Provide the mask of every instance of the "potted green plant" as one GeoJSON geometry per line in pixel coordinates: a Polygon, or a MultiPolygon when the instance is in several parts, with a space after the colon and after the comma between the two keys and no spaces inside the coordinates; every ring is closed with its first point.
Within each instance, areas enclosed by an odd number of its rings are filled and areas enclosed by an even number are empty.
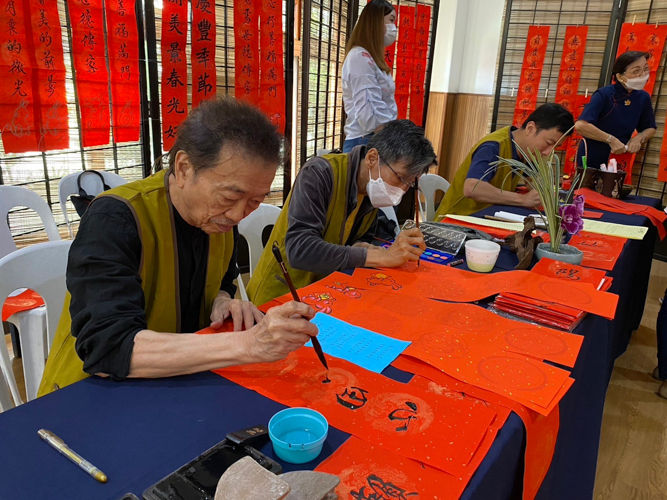
{"type": "MultiPolygon", "coordinates": [[[[502,163],[507,165],[512,169],[508,176],[513,174],[521,176],[531,188],[538,193],[542,205],[542,209],[535,207],[541,216],[550,238],[550,242],[538,244],[535,254],[539,258],[545,257],[574,264],[580,264],[583,259],[583,252],[577,248],[563,242],[566,234],[573,235],[579,233],[583,227],[584,196],[573,194],[579,188],[587,170],[586,156],[583,157],[583,171],[577,174],[566,194],[562,196],[560,188],[561,170],[560,159],[555,153],[556,144],[548,156],[544,157],[539,153],[524,151],[515,143],[523,161],[501,158],[492,164],[492,168],[502,163]]],[[[559,142],[568,134],[561,136],[559,142]]]]}

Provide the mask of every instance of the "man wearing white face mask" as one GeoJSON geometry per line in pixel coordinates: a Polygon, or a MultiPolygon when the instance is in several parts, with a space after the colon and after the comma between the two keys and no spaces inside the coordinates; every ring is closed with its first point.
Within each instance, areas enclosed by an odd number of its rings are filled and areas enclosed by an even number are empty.
{"type": "MultiPolygon", "coordinates": [[[[400,233],[393,245],[387,249],[371,244],[375,233],[378,208],[398,205],[405,192],[414,185],[415,180],[437,161],[430,141],[424,136],[424,131],[408,120],[396,120],[388,123],[372,137],[367,146],[357,146],[348,154],[334,154],[312,158],[302,167],[268,241],[276,241],[287,258],[286,263],[296,288],[308,285],[335,271],[365,266],[372,267],[397,267],[409,261],[416,261],[425,249],[424,237],[417,228],[400,233]]],[[[274,277],[282,274],[272,254],[271,243],[267,245],[247,287],[248,296],[258,306],[289,291],[286,285],[274,277]]]]}
{"type": "MultiPolygon", "coordinates": [[[[587,139],[588,149],[587,166],[598,169],[600,165],[608,163],[610,154],[635,153],[656,133],[656,124],[650,95],[643,88],[648,80],[650,71],[646,53],[637,51],[628,51],[618,57],[613,67],[613,75],[614,83],[597,90],[575,124],[575,129],[587,139]],[[632,137],[635,130],[639,133],[632,137]]],[[[578,151],[578,165],[582,165],[581,157],[585,154],[583,140],[578,151]]]]}
{"type": "Polygon", "coordinates": [[[397,118],[397,107],[395,99],[395,86],[390,69],[385,61],[384,54],[385,47],[392,45],[397,40],[396,13],[392,5],[385,0],[371,0],[364,8],[346,45],[346,55],[342,71],[343,104],[347,117],[345,128],[346,139],[343,146],[343,152],[350,152],[354,146],[368,143],[371,136],[385,123],[397,118]]]}

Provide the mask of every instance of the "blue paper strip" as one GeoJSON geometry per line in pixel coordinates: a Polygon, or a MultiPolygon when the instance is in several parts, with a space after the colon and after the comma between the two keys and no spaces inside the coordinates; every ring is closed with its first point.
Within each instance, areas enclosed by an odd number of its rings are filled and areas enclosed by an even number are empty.
{"type": "MultiPolygon", "coordinates": [[[[409,346],[411,342],[398,340],[358,327],[336,318],[323,313],[317,313],[312,322],[318,326],[319,332],[318,338],[325,353],[354,363],[368,370],[378,373],[382,372],[391,362],[409,346]]],[[[310,341],[307,345],[313,347],[310,341]]]]}

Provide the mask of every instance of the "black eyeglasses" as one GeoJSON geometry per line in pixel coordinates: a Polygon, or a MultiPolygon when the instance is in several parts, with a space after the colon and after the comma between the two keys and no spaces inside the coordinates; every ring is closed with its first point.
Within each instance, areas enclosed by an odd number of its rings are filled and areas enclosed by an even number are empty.
{"type": "Polygon", "coordinates": [[[381,162],[385,164],[399,180],[399,181],[405,185],[409,188],[413,188],[415,185],[415,181],[410,182],[406,182],[389,164],[381,158],[379,158],[381,162]]]}

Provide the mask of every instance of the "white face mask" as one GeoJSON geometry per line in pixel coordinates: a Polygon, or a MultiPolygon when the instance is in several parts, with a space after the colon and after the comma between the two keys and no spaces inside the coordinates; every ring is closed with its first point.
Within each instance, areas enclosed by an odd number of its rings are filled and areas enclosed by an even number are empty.
{"type": "Polygon", "coordinates": [[[625,84],[629,89],[636,90],[642,90],[649,78],[649,74],[639,77],[626,80],[625,84]]]}
{"type": "Polygon", "coordinates": [[[397,26],[393,23],[385,24],[384,44],[386,48],[391,45],[396,41],[397,37],[397,26]]]}
{"type": "Polygon", "coordinates": [[[387,184],[382,180],[380,170],[378,172],[378,179],[370,179],[366,187],[367,194],[373,207],[380,208],[395,206],[399,204],[405,192],[400,188],[387,184]]]}

